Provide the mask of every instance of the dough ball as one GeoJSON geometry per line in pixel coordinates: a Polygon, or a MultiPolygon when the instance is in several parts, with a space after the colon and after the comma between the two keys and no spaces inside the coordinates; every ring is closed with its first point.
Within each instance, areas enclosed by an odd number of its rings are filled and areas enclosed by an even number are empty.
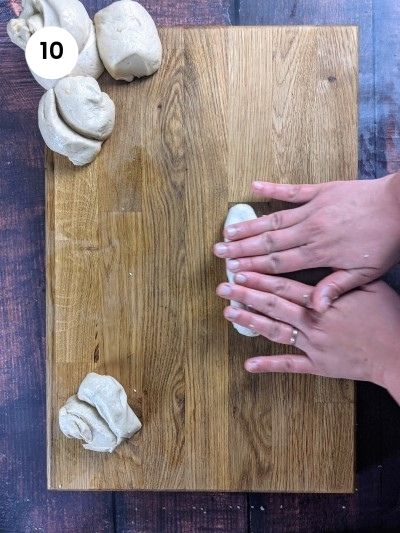
{"type": "Polygon", "coordinates": [[[119,438],[129,438],[141,428],[141,423],[127,402],[127,396],[125,391],[121,384],[111,376],[106,376],[93,373],[89,373],[82,382],[78,391],[78,398],[94,406],[115,435],[119,438]]]}
{"type": "Polygon", "coordinates": [[[155,23],[145,8],[138,3],[131,0],[120,0],[99,11],[94,18],[99,53],[104,64],[111,76],[118,80],[132,81],[136,77],[149,76],[158,70],[161,64],[162,54],[162,48],[157,29],[155,23]]]}
{"type": "Polygon", "coordinates": [[[90,77],[76,76],[78,77],[67,77],[59,81],[54,89],[58,111],[66,124],[76,132],[84,136],[89,138],[103,141],[109,137],[113,130],[115,122],[115,106],[112,100],[106,93],[102,92],[96,80],[90,77]]]}
{"type": "Polygon", "coordinates": [[[101,149],[102,143],[98,141],[86,138],[69,127],[59,115],[57,108],[54,89],[51,89],[44,94],[39,103],[38,116],[39,129],[45,142],[50,149],[58,153],[67,157],[74,165],[81,166],[89,163],[95,159],[101,149]]]}
{"type": "Polygon", "coordinates": [[[84,448],[86,449],[99,452],[113,452],[120,442],[94,407],[84,402],[80,401],[76,395],[69,397],[66,403],[59,411],[59,426],[61,430],[67,437],[85,441],[84,448]]]}

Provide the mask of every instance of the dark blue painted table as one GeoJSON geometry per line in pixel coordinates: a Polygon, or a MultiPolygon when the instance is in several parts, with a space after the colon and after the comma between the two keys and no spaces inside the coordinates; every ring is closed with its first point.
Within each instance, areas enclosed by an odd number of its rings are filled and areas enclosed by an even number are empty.
{"type": "MultiPolygon", "coordinates": [[[[275,531],[383,531],[400,529],[400,410],[384,391],[370,384],[359,384],[357,396],[357,492],[353,495],[300,495],[128,493],[56,493],[46,491],[45,458],[45,398],[44,172],[43,145],[37,128],[36,109],[42,91],[30,77],[21,51],[9,42],[5,29],[6,22],[20,9],[20,0],[0,0],[0,392],[0,532],[118,532],[275,531]]],[[[374,178],[400,169],[400,4],[397,0],[143,0],[160,25],[199,24],[358,24],[360,31],[360,71],[359,178],[374,178]]],[[[84,0],[91,14],[110,2],[104,0],[84,0]]],[[[391,279],[394,284],[400,278],[394,274],[391,279]]]]}

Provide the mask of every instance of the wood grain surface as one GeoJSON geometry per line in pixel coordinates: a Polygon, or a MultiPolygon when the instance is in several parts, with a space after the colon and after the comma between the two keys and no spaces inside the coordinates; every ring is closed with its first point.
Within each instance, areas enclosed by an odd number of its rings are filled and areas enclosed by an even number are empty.
{"type": "MultiPolygon", "coordinates": [[[[372,52],[373,9],[373,0],[358,0],[357,5],[348,0],[335,0],[331,2],[327,2],[320,0],[277,0],[273,1],[247,0],[240,0],[240,6],[237,23],[245,25],[250,24],[276,24],[280,25],[285,24],[291,25],[312,23],[318,25],[341,24],[350,24],[357,25],[359,32],[359,178],[375,178],[375,149],[374,118],[375,108],[373,99],[374,85],[374,57],[372,52]]],[[[378,5],[381,0],[377,0],[378,5]]]]}
{"type": "Polygon", "coordinates": [[[49,487],[59,489],[142,489],[348,492],[353,489],[354,408],[352,383],[307,376],[255,376],[244,373],[243,360],[251,353],[278,353],[283,349],[264,340],[241,339],[222,318],[223,303],[215,295],[215,287],[224,277],[224,264],[211,254],[211,245],[219,239],[229,203],[253,200],[248,189],[253,176],[266,176],[278,182],[333,180],[344,176],[353,180],[357,173],[357,32],[354,27],[166,29],[161,32],[166,56],[161,71],[152,78],[132,85],[117,84],[106,78],[103,84],[119,110],[115,132],[95,164],[76,169],[63,158],[47,154],[48,321],[48,465],[49,487]],[[83,450],[79,442],[64,438],[57,427],[58,408],[74,393],[85,374],[91,370],[115,376],[126,388],[130,402],[144,423],[142,431],[110,456],[83,450]]]}

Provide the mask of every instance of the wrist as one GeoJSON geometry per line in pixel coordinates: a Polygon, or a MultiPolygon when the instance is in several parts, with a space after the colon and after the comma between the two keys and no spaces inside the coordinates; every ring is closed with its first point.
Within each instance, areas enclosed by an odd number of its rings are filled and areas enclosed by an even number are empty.
{"type": "Polygon", "coordinates": [[[400,407],[400,386],[396,385],[398,386],[394,388],[388,388],[386,389],[392,397],[397,403],[400,407]]]}
{"type": "Polygon", "coordinates": [[[400,187],[400,172],[392,174],[378,180],[380,189],[384,193],[381,197],[381,204],[382,214],[387,213],[385,225],[387,224],[384,235],[389,239],[391,248],[390,259],[391,264],[385,264],[387,271],[391,265],[400,262],[400,187]]]}
{"type": "Polygon", "coordinates": [[[382,370],[376,380],[374,380],[376,384],[380,385],[387,390],[400,406],[400,354],[399,352],[396,359],[396,363],[393,367],[382,370]]]}

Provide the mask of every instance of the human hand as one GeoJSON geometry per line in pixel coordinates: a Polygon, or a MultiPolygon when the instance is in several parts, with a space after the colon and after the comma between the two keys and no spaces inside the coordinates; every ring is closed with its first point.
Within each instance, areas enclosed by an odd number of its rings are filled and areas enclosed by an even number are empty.
{"type": "Polygon", "coordinates": [[[281,185],[269,183],[253,182],[253,192],[269,198],[305,205],[225,228],[224,236],[231,242],[215,244],[214,252],[218,257],[229,258],[228,267],[232,272],[249,271],[271,274],[277,274],[319,267],[331,267],[335,271],[320,282],[311,293],[310,305],[319,312],[325,311],[337,297],[352,289],[378,278],[400,259],[400,174],[394,174],[378,180],[333,182],[316,185],[281,185]]]}
{"type": "Polygon", "coordinates": [[[251,329],[272,341],[284,344],[296,344],[306,355],[257,356],[246,361],[245,368],[251,373],[274,372],[305,373],[329,377],[371,381],[388,389],[400,404],[400,345],[399,341],[400,311],[400,297],[384,282],[375,282],[353,291],[336,300],[324,314],[303,306],[313,287],[288,279],[251,272],[242,272],[235,276],[235,284],[223,283],[217,289],[217,295],[227,299],[231,299],[254,309],[254,313],[247,310],[227,307],[223,315],[230,321],[251,329]]]}

